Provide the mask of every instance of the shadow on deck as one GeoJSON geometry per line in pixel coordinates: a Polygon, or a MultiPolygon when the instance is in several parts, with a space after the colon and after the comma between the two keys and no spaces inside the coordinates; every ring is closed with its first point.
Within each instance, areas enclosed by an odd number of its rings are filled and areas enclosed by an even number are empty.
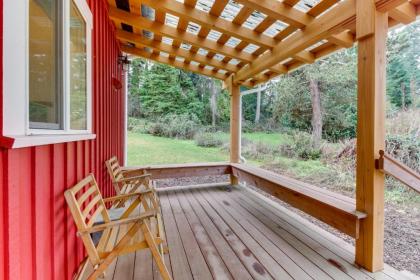
{"type": "MultiPolygon", "coordinates": [[[[217,185],[211,187],[179,187],[159,190],[163,216],[169,251],[165,261],[175,280],[180,279],[328,279],[408,279],[398,271],[388,266],[382,272],[370,273],[353,265],[354,250],[352,246],[274,202],[245,187],[235,187],[229,192],[225,186],[217,185]]],[[[130,279],[160,279],[159,274],[148,250],[144,250],[120,258],[109,267],[105,279],[125,280],[130,279]]]]}

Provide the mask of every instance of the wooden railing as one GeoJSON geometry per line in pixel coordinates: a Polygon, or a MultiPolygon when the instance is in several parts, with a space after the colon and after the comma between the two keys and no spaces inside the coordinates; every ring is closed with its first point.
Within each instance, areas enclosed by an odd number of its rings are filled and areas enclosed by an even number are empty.
{"type": "Polygon", "coordinates": [[[382,150],[378,153],[380,153],[380,158],[376,160],[376,168],[384,172],[384,173],[393,177],[417,192],[420,193],[420,176],[418,173],[407,166],[396,160],[382,150]]]}

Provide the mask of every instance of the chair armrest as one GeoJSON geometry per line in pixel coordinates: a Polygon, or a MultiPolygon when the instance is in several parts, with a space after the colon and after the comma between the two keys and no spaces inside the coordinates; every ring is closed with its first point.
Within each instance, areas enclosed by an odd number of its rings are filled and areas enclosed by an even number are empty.
{"type": "Polygon", "coordinates": [[[137,181],[137,180],[149,177],[151,177],[151,174],[145,174],[136,176],[129,177],[125,177],[115,181],[118,183],[123,182],[126,182],[137,181]]]}
{"type": "Polygon", "coordinates": [[[107,229],[127,224],[134,223],[141,221],[145,219],[150,218],[156,215],[158,211],[154,210],[150,210],[143,213],[138,216],[118,220],[109,222],[107,223],[100,224],[87,229],[78,231],[77,235],[81,235],[87,233],[92,233],[106,230],[107,229]]]}
{"type": "Polygon", "coordinates": [[[135,196],[139,196],[145,194],[151,193],[152,191],[153,190],[149,189],[147,190],[125,194],[115,196],[103,199],[104,202],[110,202],[123,199],[128,198],[135,196]]]}

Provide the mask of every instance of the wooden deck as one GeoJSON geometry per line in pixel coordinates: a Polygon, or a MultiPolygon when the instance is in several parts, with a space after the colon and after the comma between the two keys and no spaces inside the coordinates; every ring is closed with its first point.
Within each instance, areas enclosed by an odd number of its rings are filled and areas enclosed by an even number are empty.
{"type": "MultiPolygon", "coordinates": [[[[175,280],[200,279],[338,279],[410,279],[387,265],[384,271],[373,274],[358,268],[353,264],[354,256],[354,248],[350,245],[274,202],[244,187],[237,187],[228,192],[226,187],[218,186],[210,187],[182,187],[159,190],[165,228],[170,253],[166,256],[166,263],[175,280]]],[[[144,250],[120,258],[107,270],[106,279],[124,280],[129,279],[161,279],[153,262],[149,251],[144,250]]]]}

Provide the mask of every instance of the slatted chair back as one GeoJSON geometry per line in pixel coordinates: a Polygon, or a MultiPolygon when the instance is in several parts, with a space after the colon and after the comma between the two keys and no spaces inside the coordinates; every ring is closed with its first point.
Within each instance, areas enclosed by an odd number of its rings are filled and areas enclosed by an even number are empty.
{"type": "Polygon", "coordinates": [[[124,183],[120,182],[120,180],[124,178],[123,174],[122,169],[118,161],[117,156],[116,158],[115,156],[105,162],[106,165],[109,173],[111,177],[112,182],[116,191],[117,195],[124,193],[124,183]]]}
{"type": "Polygon", "coordinates": [[[87,252],[89,259],[94,266],[100,263],[100,257],[92,237],[88,231],[94,224],[96,220],[102,216],[103,221],[106,223],[111,221],[110,217],[94,176],[90,174],[73,187],[65,191],[65,197],[69,208],[87,252]]]}
{"type": "Polygon", "coordinates": [[[117,157],[113,157],[105,162],[113,184],[116,191],[117,195],[131,193],[136,191],[145,190],[153,188],[151,179],[149,175],[146,170],[142,170],[143,176],[139,175],[137,171],[136,174],[138,175],[132,176],[128,175],[119,164],[117,157]]]}

